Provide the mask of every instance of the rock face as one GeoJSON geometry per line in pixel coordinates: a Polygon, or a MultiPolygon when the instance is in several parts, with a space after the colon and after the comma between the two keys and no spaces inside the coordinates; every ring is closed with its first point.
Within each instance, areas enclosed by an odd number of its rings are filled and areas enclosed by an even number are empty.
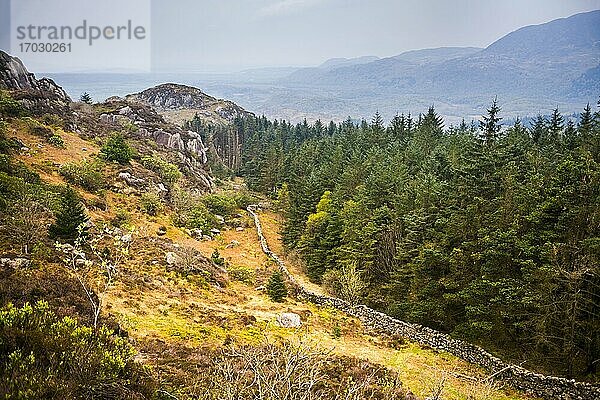
{"type": "Polygon", "coordinates": [[[185,175],[193,180],[203,189],[211,190],[213,186],[212,178],[207,171],[207,149],[198,133],[183,129],[172,123],[168,122],[149,105],[145,103],[116,97],[111,97],[103,104],[108,111],[100,115],[100,122],[109,126],[113,125],[130,126],[135,131],[134,135],[142,139],[150,139],[165,150],[172,150],[172,156],[169,161],[175,163],[185,175]]]}
{"type": "Polygon", "coordinates": [[[125,100],[132,101],[141,102],[149,105],[165,117],[165,120],[179,124],[191,119],[197,114],[207,121],[215,123],[230,123],[237,117],[248,115],[253,115],[241,107],[230,101],[215,98],[204,93],[200,89],[189,86],[171,83],[166,83],[145,90],[139,93],[127,95],[125,100]]]}
{"type": "Polygon", "coordinates": [[[35,114],[41,114],[49,112],[59,114],[62,116],[70,114],[69,104],[71,100],[64,90],[52,80],[47,78],[36,79],[35,75],[29,72],[19,59],[11,56],[0,50],[0,89],[9,90],[15,99],[21,102],[21,104],[31,112],[35,114]]]}

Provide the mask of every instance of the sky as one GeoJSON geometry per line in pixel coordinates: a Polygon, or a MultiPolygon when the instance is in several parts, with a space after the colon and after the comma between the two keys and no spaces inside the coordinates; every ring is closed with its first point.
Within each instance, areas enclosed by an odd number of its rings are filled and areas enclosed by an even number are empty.
{"type": "Polygon", "coordinates": [[[269,66],[299,66],[316,65],[330,58],[372,55],[381,57],[392,56],[408,50],[448,46],[469,46],[484,47],[508,33],[525,25],[537,24],[583,12],[600,9],[600,0],[590,0],[399,0],[218,0],[212,1],[182,0],[174,1],[154,0],[152,6],[153,64],[155,69],[175,70],[200,69],[207,71],[230,70],[269,66]]]}
{"type": "MultiPolygon", "coordinates": [[[[581,12],[600,9],[600,0],[315,0],[134,0],[140,4],[146,1],[147,7],[123,7],[133,0],[111,1],[83,0],[11,0],[19,5],[21,20],[30,21],[26,5],[48,19],[55,14],[59,17],[51,23],[58,25],[64,23],[75,24],[83,15],[99,24],[118,24],[127,19],[139,21],[145,18],[130,9],[151,8],[147,42],[152,52],[147,63],[154,72],[230,72],[259,67],[317,65],[330,58],[372,55],[383,57],[393,56],[408,50],[448,46],[468,46],[485,47],[506,34],[523,26],[542,23],[581,12]],[[39,11],[40,7],[55,8],[54,12],[39,11]],[[61,2],[72,6],[58,6],[61,2]]],[[[109,50],[103,52],[100,42],[89,52],[54,56],[60,68],[74,67],[78,60],[80,69],[90,65],[109,66],[129,65],[135,57],[143,61],[144,53],[121,42],[121,53],[109,50]]],[[[0,0],[0,48],[6,49],[14,30],[9,28],[8,7],[9,0],[0,0]]],[[[49,55],[36,56],[41,66],[34,64],[34,54],[22,54],[34,70],[43,70],[43,62],[50,63],[49,55]]]]}

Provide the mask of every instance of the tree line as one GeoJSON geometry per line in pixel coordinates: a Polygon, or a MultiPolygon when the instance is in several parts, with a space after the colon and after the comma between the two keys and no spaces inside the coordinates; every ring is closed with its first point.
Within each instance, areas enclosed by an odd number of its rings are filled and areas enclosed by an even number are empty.
{"type": "Polygon", "coordinates": [[[298,252],[310,279],[351,300],[366,304],[395,317],[427,325],[482,345],[514,361],[527,361],[523,366],[570,377],[597,379],[600,361],[600,112],[587,105],[576,122],[564,118],[557,108],[549,117],[538,116],[527,128],[518,119],[510,126],[502,126],[501,109],[495,100],[479,122],[446,127],[433,107],[420,116],[396,115],[387,126],[377,113],[370,122],[347,120],[341,123],[292,124],[263,117],[238,119],[234,125],[244,138],[240,175],[244,176],[249,188],[275,197],[286,219],[281,233],[287,250],[298,252]]]}

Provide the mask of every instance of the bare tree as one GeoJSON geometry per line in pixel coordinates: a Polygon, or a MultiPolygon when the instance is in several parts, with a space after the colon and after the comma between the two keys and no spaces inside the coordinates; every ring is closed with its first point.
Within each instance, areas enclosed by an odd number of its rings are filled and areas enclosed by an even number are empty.
{"type": "Polygon", "coordinates": [[[104,306],[106,295],[111,286],[118,272],[118,267],[129,257],[129,249],[133,240],[133,230],[125,234],[118,228],[112,229],[106,226],[96,231],[92,230],[87,238],[83,233],[85,228],[82,224],[79,228],[79,234],[73,245],[66,243],[56,242],[55,247],[64,254],[63,262],[76,278],[82,287],[88,299],[91,307],[94,331],[98,328],[99,317],[104,306]]]}

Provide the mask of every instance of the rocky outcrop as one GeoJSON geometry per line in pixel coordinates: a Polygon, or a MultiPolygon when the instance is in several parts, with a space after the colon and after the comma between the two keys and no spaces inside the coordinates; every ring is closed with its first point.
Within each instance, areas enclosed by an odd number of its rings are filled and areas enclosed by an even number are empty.
{"type": "Polygon", "coordinates": [[[149,105],[165,117],[166,120],[179,124],[192,119],[196,114],[208,121],[215,123],[231,123],[237,116],[252,115],[241,107],[230,101],[215,98],[206,94],[197,88],[189,86],[171,83],[166,83],[145,90],[139,93],[127,95],[125,100],[136,102],[140,102],[149,105]]]}
{"type": "Polygon", "coordinates": [[[233,125],[233,121],[239,117],[253,117],[254,115],[231,101],[219,99],[206,94],[199,89],[194,87],[170,83],[166,83],[150,88],[138,93],[126,96],[126,100],[133,103],[143,104],[152,108],[166,120],[180,126],[194,119],[193,129],[203,134],[205,139],[204,143],[208,149],[212,160],[219,161],[227,167],[235,170],[240,168],[243,139],[239,131],[233,125]]]}
{"type": "Polygon", "coordinates": [[[37,79],[34,74],[29,72],[20,59],[13,57],[0,50],[0,89],[9,90],[14,98],[20,102],[24,107],[34,114],[53,113],[65,116],[70,115],[69,105],[71,100],[64,90],[52,80],[47,78],[37,79]]]}
{"type": "Polygon", "coordinates": [[[213,186],[212,178],[208,172],[207,163],[208,159],[207,150],[200,135],[195,132],[183,129],[175,124],[168,122],[148,104],[116,97],[111,97],[103,104],[108,111],[99,116],[100,122],[108,125],[129,126],[134,135],[141,139],[149,139],[157,144],[163,150],[171,151],[173,155],[168,161],[175,163],[185,175],[204,189],[211,190],[213,186]]]}
{"type": "Polygon", "coordinates": [[[267,242],[262,232],[260,221],[256,213],[257,205],[250,205],[247,210],[254,220],[262,250],[266,254],[276,262],[280,270],[284,274],[295,289],[298,296],[317,305],[334,308],[359,319],[366,325],[377,331],[392,335],[398,335],[413,341],[454,355],[468,362],[482,367],[490,372],[490,376],[522,391],[544,399],[557,399],[583,400],[600,399],[600,385],[581,382],[564,378],[544,375],[532,372],[519,366],[507,363],[489,353],[480,347],[451,337],[446,334],[424,326],[403,321],[394,318],[363,305],[354,305],[340,299],[314,293],[300,285],[279,257],[269,249],[267,242]]]}

